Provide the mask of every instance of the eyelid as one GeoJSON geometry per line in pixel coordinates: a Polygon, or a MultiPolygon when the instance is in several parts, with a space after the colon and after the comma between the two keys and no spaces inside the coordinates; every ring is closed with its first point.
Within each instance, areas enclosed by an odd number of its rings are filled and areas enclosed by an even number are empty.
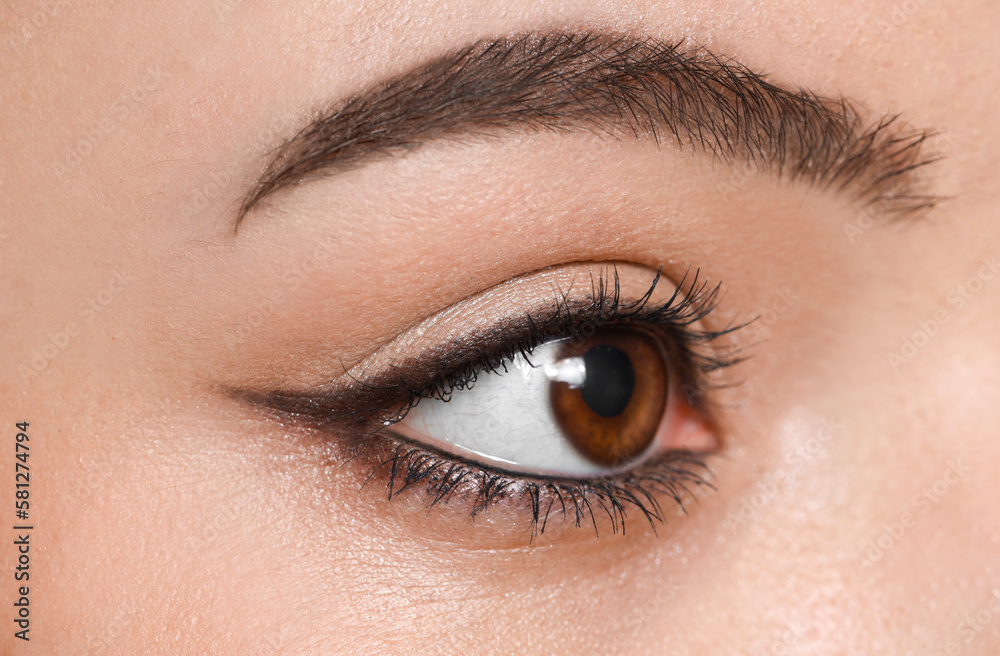
{"type": "MultiPolygon", "coordinates": [[[[697,326],[717,305],[720,287],[700,280],[700,271],[687,272],[662,301],[652,306],[654,288],[663,284],[661,274],[636,265],[609,263],[588,266],[590,291],[581,294],[557,288],[548,296],[533,292],[534,311],[512,312],[510,307],[497,308],[488,294],[447,309],[393,340],[325,386],[307,390],[276,390],[265,392],[243,389],[227,389],[228,395],[300,422],[319,427],[338,425],[355,430],[380,418],[378,413],[411,397],[441,397],[450,393],[446,378],[461,377],[456,388],[473,381],[478,371],[502,366],[503,361],[519,353],[530,355],[531,349],[545,340],[574,334],[583,328],[611,322],[659,322],[673,333],[666,336],[675,352],[670,353],[684,378],[730,366],[741,360],[736,352],[717,352],[701,348],[724,335],[731,333],[745,326],[729,324],[717,331],[697,326]],[[484,327],[479,320],[476,328],[458,334],[448,331],[444,315],[462,318],[487,306],[498,321],[484,327]],[[622,297],[620,271],[624,266],[640,269],[653,282],[643,285],[644,291],[629,298],[622,297]],[[432,343],[414,355],[411,350],[418,342],[432,343]],[[428,337],[444,324],[443,337],[428,337]]],[[[700,383],[686,387],[694,393],[689,400],[697,406],[710,386],[700,383]]],[[[523,275],[488,291],[501,295],[529,278],[523,275]]],[[[384,425],[402,417],[383,415],[379,421],[384,425]]],[[[561,279],[557,276],[550,276],[545,282],[561,279]]]]}
{"type": "Polygon", "coordinates": [[[555,513],[572,527],[593,526],[596,535],[600,535],[596,518],[604,515],[608,517],[612,534],[624,534],[629,507],[636,510],[656,533],[658,524],[666,524],[667,516],[663,501],[672,502],[684,514],[697,489],[714,489],[712,472],[703,455],[683,450],[665,451],[624,472],[584,479],[526,473],[489,465],[421,443],[416,443],[381,433],[371,433],[361,442],[348,443],[344,462],[358,465],[363,487],[376,481],[385,487],[389,501],[424,484],[429,507],[445,503],[466,504],[471,519],[490,508],[495,520],[499,519],[498,509],[512,514],[516,520],[526,520],[529,542],[545,531],[555,513]]]}

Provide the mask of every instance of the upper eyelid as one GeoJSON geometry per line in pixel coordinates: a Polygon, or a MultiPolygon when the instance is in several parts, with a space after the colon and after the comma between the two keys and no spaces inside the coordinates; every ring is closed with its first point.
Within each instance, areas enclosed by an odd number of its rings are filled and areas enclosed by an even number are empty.
{"type": "MultiPolygon", "coordinates": [[[[524,353],[546,339],[567,336],[587,323],[597,326],[603,321],[653,321],[651,316],[641,316],[651,299],[653,290],[661,280],[658,273],[646,293],[633,298],[622,298],[616,265],[610,282],[602,275],[592,283],[590,292],[581,294],[560,293],[553,304],[515,319],[510,317],[484,331],[472,331],[445,346],[440,343],[415,355],[408,355],[373,374],[366,369],[365,361],[322,389],[257,391],[242,389],[227,389],[230,396],[302,421],[323,426],[333,423],[363,425],[375,419],[374,410],[384,410],[392,404],[427,397],[430,388],[464,369],[473,378],[479,370],[500,367],[503,361],[519,352],[524,353]]],[[[650,314],[661,311],[688,312],[680,323],[699,321],[716,306],[719,287],[700,282],[697,270],[693,275],[682,277],[668,299],[650,309],[650,314]]],[[[727,353],[696,363],[674,363],[686,366],[698,366],[708,371],[739,361],[727,353]]],[[[706,342],[743,327],[729,325],[718,331],[688,331],[682,336],[706,342]]],[[[701,356],[691,350],[686,355],[701,356]]]]}
{"type": "MultiPolygon", "coordinates": [[[[612,319],[624,321],[649,307],[655,289],[665,284],[674,287],[669,297],[659,302],[659,308],[678,314],[688,312],[684,320],[691,323],[704,319],[719,302],[721,283],[713,285],[703,279],[700,269],[688,269],[675,284],[666,277],[662,270],[650,271],[653,276],[643,293],[632,296],[624,295],[621,288],[618,262],[596,267],[600,272],[596,277],[592,268],[589,277],[589,288],[581,291],[578,286],[554,287],[546,305],[511,316],[505,316],[484,328],[476,328],[461,333],[460,337],[448,336],[447,352],[453,362],[460,363],[466,351],[470,360],[486,346],[501,342],[505,336],[518,329],[524,330],[524,322],[533,323],[543,331],[529,338],[533,341],[577,331],[584,327],[571,325],[576,322],[597,326],[612,319]]],[[[393,362],[393,371],[416,371],[425,367],[431,359],[443,360],[445,353],[443,339],[438,339],[428,348],[415,355],[407,354],[393,362]]],[[[350,380],[355,372],[364,372],[365,379],[375,385],[389,383],[388,375],[370,375],[366,370],[375,357],[398,342],[409,343],[407,331],[359,363],[343,372],[342,380],[350,380]]],[[[709,339],[738,330],[744,325],[728,324],[718,330],[704,333],[709,339]]],[[[427,319],[434,321],[449,308],[427,319]]],[[[421,332],[421,324],[411,329],[415,332],[421,332]]],[[[337,389],[336,381],[329,386],[331,391],[337,389]]]]}
{"type": "MultiPolygon", "coordinates": [[[[261,393],[245,389],[227,389],[227,395],[260,406],[264,406],[303,418],[330,417],[342,417],[360,404],[377,405],[386,403],[388,397],[408,392],[400,386],[401,377],[406,377],[410,393],[417,393],[419,388],[429,385],[442,373],[481,359],[484,345],[500,345],[499,337],[509,333],[515,319],[509,319],[484,331],[473,331],[464,335],[460,341],[452,341],[446,353],[439,344],[391,363],[388,368],[375,374],[369,372],[365,361],[346,371],[334,381],[320,389],[300,390],[278,390],[261,393]],[[431,369],[429,362],[437,362],[436,370],[431,369]],[[380,393],[388,389],[390,394],[380,393]]],[[[563,309],[579,310],[593,305],[584,299],[574,298],[563,309]]],[[[537,323],[545,320],[541,317],[534,317],[537,323]]]]}

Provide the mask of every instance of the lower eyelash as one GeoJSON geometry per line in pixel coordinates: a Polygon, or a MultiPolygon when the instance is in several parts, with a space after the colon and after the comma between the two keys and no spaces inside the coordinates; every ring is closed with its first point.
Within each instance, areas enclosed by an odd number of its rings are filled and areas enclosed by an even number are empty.
{"type": "Polygon", "coordinates": [[[667,452],[629,471],[594,479],[559,478],[501,471],[452,454],[446,455],[387,433],[374,433],[371,438],[382,440],[386,455],[372,469],[366,481],[381,479],[386,483],[390,500],[410,489],[423,487],[431,506],[449,502],[455,497],[470,505],[470,517],[474,518],[495,504],[512,501],[524,504],[530,512],[530,539],[544,532],[554,511],[578,527],[589,524],[599,536],[597,516],[608,516],[613,534],[625,533],[628,510],[638,510],[655,532],[658,525],[666,524],[666,515],[660,498],[670,499],[685,513],[688,501],[695,497],[691,489],[699,487],[714,488],[710,480],[710,471],[700,454],[684,451],[667,452]]]}

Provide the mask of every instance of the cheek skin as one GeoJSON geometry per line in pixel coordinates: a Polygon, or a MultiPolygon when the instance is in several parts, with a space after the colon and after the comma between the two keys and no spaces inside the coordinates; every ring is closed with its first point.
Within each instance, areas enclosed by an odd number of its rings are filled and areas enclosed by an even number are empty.
{"type": "MultiPolygon", "coordinates": [[[[678,593],[641,582],[642,572],[653,567],[657,552],[667,544],[636,524],[630,536],[615,538],[616,558],[607,558],[606,544],[595,540],[588,529],[559,531],[557,525],[528,548],[523,535],[511,536],[509,518],[489,512],[470,523],[464,509],[427,511],[426,503],[413,496],[386,503],[380,487],[359,492],[357,479],[344,470],[321,465],[325,451],[297,447],[296,435],[258,434],[249,423],[239,430],[225,431],[201,417],[160,416],[155,423],[172,429],[143,435],[143,447],[115,458],[114,476],[97,486],[78,515],[59,527],[63,535],[78,535],[96,548],[88,554],[74,554],[81,574],[56,585],[45,602],[64,617],[76,616],[75,589],[85,585],[97,595],[121,598],[111,615],[94,618],[94,631],[102,638],[117,631],[134,637],[136,649],[154,639],[169,642],[173,631],[196,620],[202,626],[194,644],[204,648],[225,644],[240,653],[253,653],[256,636],[273,637],[289,650],[315,639],[330,646],[331,627],[351,625],[356,633],[335,645],[346,652],[398,651],[405,639],[450,640],[457,647],[496,642],[513,624],[534,627],[508,644],[514,647],[522,640],[550,652],[584,639],[604,643],[619,635],[606,617],[606,603],[640,603],[643,608],[660,608],[678,593]],[[181,457],[209,438],[204,429],[211,425],[211,437],[228,445],[202,457],[181,457]],[[566,625],[547,626],[564,612],[585,620],[586,631],[566,625]],[[126,527],[143,524],[147,515],[178,518],[137,532],[126,527]],[[116,593],[135,580],[152,582],[141,592],[116,593]],[[133,605],[144,609],[141,622],[124,613],[133,605]],[[247,633],[230,637],[224,627],[247,626],[247,633]],[[118,508],[113,517],[96,510],[101,508],[118,508]],[[253,610],[263,604],[271,610],[264,615],[253,610]],[[552,607],[552,594],[564,597],[552,607]]],[[[90,452],[84,457],[88,467],[102,456],[90,452]]],[[[114,409],[116,421],[129,413],[124,407],[114,409]]],[[[88,431],[104,432],[100,424],[87,424],[88,431]]],[[[133,436],[115,446],[141,443],[133,436]]],[[[203,410],[215,417],[216,407],[203,410]]]]}

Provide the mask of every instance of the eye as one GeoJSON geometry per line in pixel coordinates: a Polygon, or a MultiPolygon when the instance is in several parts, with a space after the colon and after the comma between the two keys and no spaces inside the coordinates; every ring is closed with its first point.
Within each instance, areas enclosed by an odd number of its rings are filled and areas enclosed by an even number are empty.
{"type": "Polygon", "coordinates": [[[651,525],[666,520],[661,501],[669,498],[682,507],[692,488],[708,484],[703,454],[720,446],[705,413],[705,393],[714,387],[714,372],[739,362],[734,353],[712,348],[713,341],[742,327],[731,325],[712,331],[702,324],[717,305],[719,288],[685,275],[677,285],[660,285],[660,274],[627,264],[628,280],[623,284],[615,263],[589,277],[589,293],[580,293],[579,273],[548,270],[514,280],[427,319],[344,374],[337,385],[311,390],[256,390],[231,388],[228,394],[301,426],[337,447],[345,460],[358,465],[359,485],[384,481],[391,499],[403,493],[424,494],[430,503],[467,503],[472,517],[496,505],[508,506],[528,519],[531,536],[544,531],[552,513],[597,528],[597,515],[606,514],[613,532],[624,531],[628,508],[637,508],[651,525]],[[514,298],[532,309],[520,314],[505,311],[514,298]],[[570,281],[552,288],[554,297],[541,292],[546,280],[570,281]],[[452,331],[449,324],[471,322],[479,328],[452,331]],[[414,341],[429,345],[416,351],[414,341]]]}
{"type": "Polygon", "coordinates": [[[508,468],[552,475],[587,476],[626,468],[640,462],[656,450],[656,444],[669,439],[670,415],[678,412],[669,405],[681,402],[670,393],[670,367],[663,341],[646,330],[628,326],[608,326],[597,329],[591,336],[553,340],[533,349],[530,354],[519,354],[477,377],[473,386],[452,392],[446,399],[424,399],[412,409],[392,429],[407,439],[432,444],[451,452],[508,468]]]}

